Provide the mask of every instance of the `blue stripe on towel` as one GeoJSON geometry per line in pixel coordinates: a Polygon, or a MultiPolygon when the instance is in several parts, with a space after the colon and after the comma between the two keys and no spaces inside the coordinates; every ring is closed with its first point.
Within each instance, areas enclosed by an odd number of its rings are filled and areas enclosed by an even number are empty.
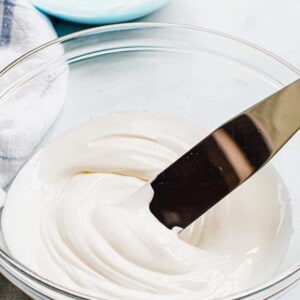
{"type": "Polygon", "coordinates": [[[0,36],[0,46],[6,46],[10,43],[11,35],[12,24],[14,5],[15,7],[15,0],[0,0],[0,4],[1,2],[3,6],[2,26],[2,28],[0,36]]]}
{"type": "Polygon", "coordinates": [[[29,158],[27,157],[12,157],[8,156],[0,155],[0,160],[8,162],[21,162],[26,160],[27,159],[29,158]]]}

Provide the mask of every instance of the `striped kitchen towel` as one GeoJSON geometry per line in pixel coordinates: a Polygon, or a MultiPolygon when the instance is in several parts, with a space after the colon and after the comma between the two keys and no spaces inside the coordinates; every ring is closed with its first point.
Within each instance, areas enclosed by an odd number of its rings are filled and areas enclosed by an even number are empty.
{"type": "MultiPolygon", "coordinates": [[[[24,74],[33,70],[52,58],[57,57],[58,53],[63,51],[61,45],[56,47],[52,47],[50,52],[44,51],[27,60],[26,64],[14,68],[14,71],[0,76],[0,187],[5,188],[11,181],[19,170],[28,159],[49,129],[58,115],[62,107],[64,101],[66,86],[66,76],[54,77],[48,74],[41,78],[40,82],[32,83],[29,88],[24,89],[6,99],[1,97],[4,91],[14,82],[21,79],[24,74]]],[[[0,0],[0,69],[1,69],[26,52],[56,37],[55,32],[49,20],[25,0],[0,0]]],[[[3,201],[0,197],[0,208],[3,201]]],[[[4,195],[1,191],[0,196],[4,195]]]]}

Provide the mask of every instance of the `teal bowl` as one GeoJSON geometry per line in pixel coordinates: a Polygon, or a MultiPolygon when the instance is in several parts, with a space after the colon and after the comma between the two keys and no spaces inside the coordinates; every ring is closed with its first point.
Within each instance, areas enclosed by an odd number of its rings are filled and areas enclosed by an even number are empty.
{"type": "Polygon", "coordinates": [[[93,25],[98,24],[108,24],[125,22],[137,19],[147,15],[157,10],[166,4],[170,0],[116,0],[112,1],[98,0],[76,0],[78,1],[70,0],[30,0],[30,2],[43,12],[58,18],[73,22],[93,25]]]}

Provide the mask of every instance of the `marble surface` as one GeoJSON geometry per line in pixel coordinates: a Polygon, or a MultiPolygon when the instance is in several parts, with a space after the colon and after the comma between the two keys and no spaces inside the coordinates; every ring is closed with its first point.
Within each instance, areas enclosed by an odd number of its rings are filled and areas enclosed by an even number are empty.
{"type": "MultiPolygon", "coordinates": [[[[210,28],[228,33],[249,41],[258,45],[274,53],[300,69],[300,39],[299,35],[300,29],[300,0],[295,0],[204,0],[172,0],[166,7],[140,21],[178,23],[210,28]]],[[[0,300],[24,300],[28,298],[14,288],[0,277],[0,300]]],[[[69,23],[53,19],[53,22],[57,30],[59,35],[62,35],[82,29],[87,28],[87,26],[69,23]]],[[[300,284],[288,293],[280,297],[281,300],[300,299],[300,284]]]]}
{"type": "Polygon", "coordinates": [[[0,299],[3,300],[29,300],[30,298],[28,297],[15,287],[9,282],[0,275],[0,299]]]}

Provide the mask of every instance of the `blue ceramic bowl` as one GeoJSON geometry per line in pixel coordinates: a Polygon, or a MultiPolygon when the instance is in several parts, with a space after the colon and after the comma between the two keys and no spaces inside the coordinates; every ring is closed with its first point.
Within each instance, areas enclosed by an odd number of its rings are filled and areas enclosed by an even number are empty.
{"type": "Polygon", "coordinates": [[[68,21],[87,24],[109,24],[129,21],[140,18],[155,11],[165,5],[170,0],[109,0],[111,1],[103,0],[31,0],[29,1],[42,11],[48,14],[68,21]]]}

